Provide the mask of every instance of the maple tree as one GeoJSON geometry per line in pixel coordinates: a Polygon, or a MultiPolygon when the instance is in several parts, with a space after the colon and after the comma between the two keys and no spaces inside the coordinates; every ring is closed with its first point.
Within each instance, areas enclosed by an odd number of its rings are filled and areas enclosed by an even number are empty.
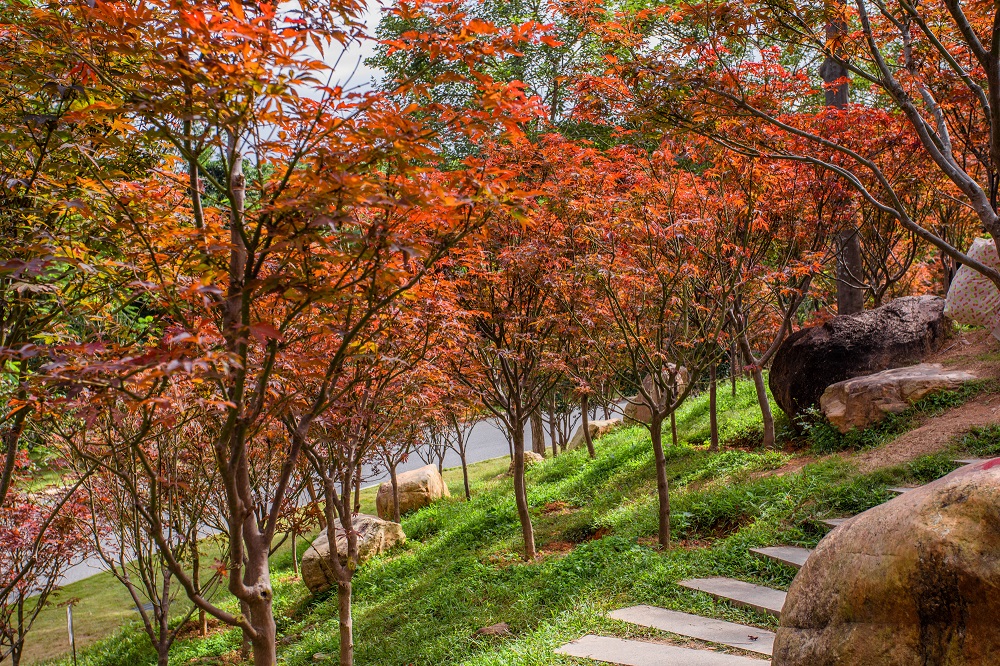
{"type": "Polygon", "coordinates": [[[712,1],[686,5],[677,12],[646,10],[622,14],[609,38],[632,55],[611,65],[604,89],[612,91],[613,105],[626,114],[626,106],[656,123],[708,136],[741,153],[814,165],[835,174],[869,205],[956,262],[968,265],[1000,285],[1000,273],[968,257],[929,221],[914,218],[903,193],[880,160],[882,127],[894,127],[914,140],[940,177],[950,182],[979,220],[981,230],[995,236],[1000,230],[996,198],[1000,158],[1000,126],[994,117],[992,100],[1000,86],[1000,69],[995,65],[998,45],[991,32],[998,12],[991,5],[945,2],[926,5],[850,3],[727,2],[712,1]],[[849,76],[856,88],[864,91],[865,102],[821,108],[821,100],[847,82],[835,72],[849,76]],[[809,64],[826,60],[824,80],[817,79],[809,64]],[[855,138],[844,140],[853,127],[855,138]]]}
{"type": "Polygon", "coordinates": [[[64,572],[73,564],[90,552],[86,529],[88,519],[87,506],[77,484],[67,488],[52,488],[31,495],[18,488],[10,490],[0,511],[0,543],[4,544],[0,565],[0,662],[9,658],[14,666],[20,665],[25,640],[39,614],[48,607],[50,595],[57,589],[64,572]]]}

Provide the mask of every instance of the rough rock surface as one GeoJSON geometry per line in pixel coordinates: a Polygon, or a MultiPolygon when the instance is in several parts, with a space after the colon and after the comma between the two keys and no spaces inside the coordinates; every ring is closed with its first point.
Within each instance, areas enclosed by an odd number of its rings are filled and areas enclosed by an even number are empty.
{"type": "Polygon", "coordinates": [[[881,421],[887,414],[903,412],[914,403],[935,392],[957,389],[967,382],[977,379],[975,375],[964,371],[946,370],[939,364],[921,364],[915,366],[893,369],[836,383],[828,387],[821,397],[820,404],[824,416],[843,433],[855,428],[862,429],[881,421]]]}
{"type": "MultiPolygon", "coordinates": [[[[366,514],[358,514],[353,521],[354,530],[358,533],[359,564],[405,541],[405,535],[401,526],[397,523],[366,514]]],[[[318,593],[326,590],[337,583],[330,561],[331,556],[327,529],[323,530],[304,553],[301,562],[302,581],[312,593],[318,593]]],[[[337,550],[342,563],[346,563],[347,541],[343,529],[338,525],[336,530],[337,550]]]]}
{"type": "MultiPolygon", "coordinates": [[[[617,426],[622,423],[622,419],[615,418],[606,420],[590,420],[588,424],[592,440],[605,435],[617,426]]],[[[586,447],[586,440],[584,434],[583,425],[581,424],[567,445],[567,450],[573,450],[577,448],[586,447]]]]}
{"type": "MultiPolygon", "coordinates": [[[[644,401],[640,393],[627,399],[627,404],[623,411],[625,421],[631,423],[649,423],[651,419],[651,413],[649,407],[644,401]]],[[[690,380],[690,373],[683,365],[675,374],[676,391],[683,392],[690,380]]],[[[647,375],[642,382],[643,389],[649,394],[653,394],[653,383],[651,375],[647,375]]],[[[664,368],[662,375],[668,382],[670,373],[675,371],[675,365],[669,362],[664,368]]]]}
{"type": "Polygon", "coordinates": [[[933,295],[897,299],[880,308],[853,315],[836,317],[822,325],[798,330],[785,340],[774,358],[769,377],[770,389],[777,403],[790,416],[795,416],[816,405],[828,386],[849,379],[919,362],[942,346],[950,329],[949,320],[943,315],[945,300],[933,295]]]}
{"type": "MultiPolygon", "coordinates": [[[[541,455],[532,451],[524,451],[524,464],[526,469],[537,463],[544,462],[545,458],[541,455]]],[[[505,476],[513,476],[514,470],[514,464],[512,459],[505,476]]]]}
{"type": "Polygon", "coordinates": [[[821,541],[792,584],[784,606],[774,648],[773,666],[910,666],[916,664],[966,666],[993,664],[1000,653],[1000,634],[996,624],[1000,611],[1000,512],[1000,458],[962,468],[933,483],[917,488],[848,520],[821,541]]]}
{"type": "MultiPolygon", "coordinates": [[[[428,465],[417,469],[402,473],[397,476],[400,510],[400,515],[429,505],[440,498],[450,496],[450,492],[441,475],[435,465],[428,465]]],[[[392,485],[389,480],[380,485],[376,498],[376,507],[378,516],[386,520],[391,520],[393,516],[393,496],[392,485]]]]}

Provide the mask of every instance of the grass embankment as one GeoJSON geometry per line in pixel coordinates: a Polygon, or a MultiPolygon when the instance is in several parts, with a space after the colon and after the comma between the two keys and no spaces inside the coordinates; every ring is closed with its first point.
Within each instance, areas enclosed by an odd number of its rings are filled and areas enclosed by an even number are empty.
{"type": "MultiPolygon", "coordinates": [[[[656,632],[605,619],[607,611],[640,602],[763,626],[773,626],[773,620],[677,587],[675,581],[690,576],[728,576],[785,589],[795,571],[748,555],[749,547],[780,544],[815,545],[824,532],[813,524],[813,518],[853,514],[890,499],[889,486],[929,481],[955,468],[944,453],[863,477],[837,455],[784,474],[767,473],[788,463],[795,453],[733,449],[714,455],[688,441],[702,441],[707,430],[706,398],[692,398],[677,417],[682,445],[668,449],[668,472],[671,480],[674,548],[664,553],[654,549],[656,528],[654,467],[648,435],[642,428],[621,428],[598,441],[596,460],[588,460],[585,451],[574,451],[529,469],[527,485],[541,559],[528,565],[519,559],[520,538],[510,479],[497,477],[507,467],[505,459],[473,466],[474,495],[471,502],[462,501],[460,475],[448,473],[453,498],[403,518],[407,544],[362,566],[355,580],[354,622],[358,663],[367,665],[454,664],[485,666],[572,663],[552,653],[559,644],[590,632],[624,636],[658,636],[656,632]],[[505,637],[477,636],[476,629],[505,621],[513,633],[505,637]]],[[[288,553],[273,558],[281,661],[290,666],[336,662],[337,638],[336,599],[330,595],[311,597],[292,573],[288,553]]],[[[156,663],[144,637],[131,626],[86,650],[79,663],[91,666],[156,663]]],[[[220,630],[207,639],[186,639],[176,644],[171,663],[235,663],[239,637],[236,631],[220,630]]],[[[736,398],[720,391],[724,435],[734,437],[753,429],[757,420],[752,385],[742,382],[736,398]]]]}

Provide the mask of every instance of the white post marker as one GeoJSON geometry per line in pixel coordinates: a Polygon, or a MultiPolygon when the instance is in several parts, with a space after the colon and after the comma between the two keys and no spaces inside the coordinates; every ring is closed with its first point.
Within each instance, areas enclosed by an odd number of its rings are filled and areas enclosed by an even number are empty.
{"type": "Polygon", "coordinates": [[[72,603],[67,606],[67,625],[69,640],[71,646],[73,662],[74,666],[77,664],[77,659],[73,624],[72,603]]]}

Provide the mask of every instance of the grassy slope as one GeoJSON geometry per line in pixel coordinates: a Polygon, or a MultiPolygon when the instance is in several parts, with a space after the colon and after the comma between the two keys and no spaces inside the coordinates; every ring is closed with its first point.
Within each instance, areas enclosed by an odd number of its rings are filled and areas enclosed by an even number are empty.
{"type": "MultiPolygon", "coordinates": [[[[853,514],[889,499],[888,486],[910,481],[929,481],[954,468],[945,456],[924,458],[902,467],[859,478],[847,463],[834,457],[785,475],[760,474],[789,460],[785,453],[730,450],[715,456],[685,442],[702,440],[707,431],[705,398],[690,401],[677,417],[682,445],[668,451],[675,547],[667,553],[653,549],[656,524],[653,461],[647,433],[639,428],[620,429],[599,441],[597,460],[588,460],[583,450],[564,455],[528,470],[529,498],[542,559],[534,564],[521,563],[518,554],[520,541],[510,479],[496,478],[506,461],[494,461],[474,467],[474,500],[464,503],[458,473],[447,474],[454,497],[403,519],[408,544],[365,565],[356,575],[354,615],[358,663],[367,665],[434,664],[502,665],[569,663],[551,652],[560,644],[589,632],[628,636],[657,634],[603,618],[607,611],[634,603],[647,603],[763,626],[774,625],[769,618],[713,602],[707,596],[679,589],[673,582],[688,576],[726,575],[777,587],[787,587],[794,571],[748,556],[748,547],[789,543],[813,546],[823,533],[811,524],[812,517],[853,514]],[[499,622],[508,622],[514,635],[504,638],[475,636],[476,629],[499,622]]],[[[281,662],[292,666],[324,662],[313,655],[325,653],[334,664],[337,645],[336,600],[329,595],[311,599],[291,573],[288,553],[274,557],[281,662]]],[[[81,665],[155,664],[143,638],[131,627],[85,651],[81,665]]],[[[186,640],[176,645],[171,663],[233,663],[238,634],[222,630],[205,640],[186,640]]],[[[723,434],[736,435],[754,427],[753,386],[743,383],[735,400],[722,391],[723,434]]]]}

